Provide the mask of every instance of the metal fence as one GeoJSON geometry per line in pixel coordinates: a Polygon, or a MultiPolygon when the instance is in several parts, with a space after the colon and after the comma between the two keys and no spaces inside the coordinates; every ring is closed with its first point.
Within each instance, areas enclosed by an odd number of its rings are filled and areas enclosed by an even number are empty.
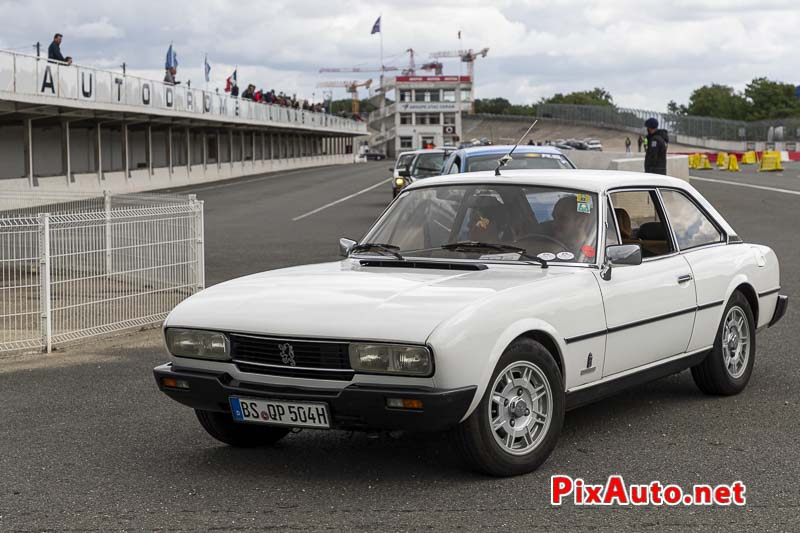
{"type": "Polygon", "coordinates": [[[51,195],[1,192],[0,197],[0,352],[38,348],[48,352],[56,345],[92,336],[159,323],[177,303],[204,287],[203,203],[192,195],[130,194],[90,197],[60,193],[51,195]]]}
{"type": "Polygon", "coordinates": [[[784,141],[800,141],[800,118],[775,119],[753,122],[738,121],[706,117],[687,116],[646,110],[604,106],[551,104],[537,104],[536,109],[538,118],[554,119],[570,123],[625,130],[635,133],[642,133],[644,120],[651,117],[657,118],[661,126],[673,134],[727,141],[761,141],[765,142],[784,141]]]}

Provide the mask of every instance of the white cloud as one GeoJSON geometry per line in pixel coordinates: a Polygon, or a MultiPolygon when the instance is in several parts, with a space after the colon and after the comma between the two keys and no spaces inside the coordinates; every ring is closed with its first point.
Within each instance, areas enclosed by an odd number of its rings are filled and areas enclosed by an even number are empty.
{"type": "MultiPolygon", "coordinates": [[[[679,0],[648,4],[637,0],[443,0],[433,3],[426,0],[384,1],[348,0],[271,0],[197,0],[186,2],[107,0],[103,3],[75,0],[62,10],[43,0],[0,1],[0,38],[6,47],[39,40],[46,47],[55,31],[66,34],[62,50],[80,62],[115,68],[124,61],[132,71],[160,73],[167,45],[174,41],[181,65],[179,78],[201,81],[203,56],[208,53],[215,85],[220,86],[235,65],[239,68],[240,83],[249,82],[310,97],[320,79],[337,79],[337,75],[318,75],[320,66],[378,65],[380,58],[380,37],[369,33],[375,18],[382,13],[385,63],[403,67],[407,61],[406,48],[414,47],[420,65],[431,51],[457,49],[457,31],[462,29],[464,47],[490,47],[489,56],[476,62],[477,94],[481,97],[502,96],[519,103],[530,103],[554,93],[605,87],[620,105],[663,109],[671,98],[684,103],[693,88],[717,81],[741,88],[757,75],[796,83],[795,30],[800,24],[800,13],[795,0],[679,0]]],[[[458,60],[447,60],[446,71],[458,72],[458,60]]]]}

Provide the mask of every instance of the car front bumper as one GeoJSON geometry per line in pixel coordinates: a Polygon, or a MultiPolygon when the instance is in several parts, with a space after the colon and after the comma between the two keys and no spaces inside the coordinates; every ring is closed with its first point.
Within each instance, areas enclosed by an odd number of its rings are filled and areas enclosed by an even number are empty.
{"type": "Polygon", "coordinates": [[[441,431],[454,427],[464,416],[476,392],[475,386],[447,390],[423,388],[353,384],[339,390],[277,387],[239,381],[224,373],[174,368],[171,362],[154,368],[154,375],[160,390],[176,401],[195,409],[230,413],[229,396],[296,401],[323,402],[330,406],[333,427],[339,429],[378,430],[441,431]],[[419,410],[387,408],[387,398],[397,398],[421,400],[424,407],[419,410]],[[188,389],[168,387],[163,384],[164,377],[188,382],[188,389]]]}

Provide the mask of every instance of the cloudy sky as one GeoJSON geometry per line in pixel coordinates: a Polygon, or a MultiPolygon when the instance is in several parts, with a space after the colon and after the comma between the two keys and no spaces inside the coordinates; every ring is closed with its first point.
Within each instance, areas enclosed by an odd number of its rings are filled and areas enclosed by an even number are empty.
{"type": "MultiPolygon", "coordinates": [[[[409,62],[405,49],[414,47],[419,64],[433,51],[457,49],[460,28],[465,48],[490,47],[489,55],[476,63],[477,97],[502,96],[516,103],[532,103],[552,93],[603,87],[612,93],[618,105],[663,110],[671,98],[684,104],[693,88],[717,81],[740,89],[756,75],[800,84],[797,29],[800,25],[800,9],[796,0],[675,0],[652,2],[637,0],[416,0],[394,1],[340,0],[194,0],[190,2],[141,0],[69,1],[0,1],[0,47],[30,52],[37,39],[46,47],[56,31],[65,35],[62,51],[82,64],[118,69],[123,60],[131,71],[161,79],[166,47],[173,41],[180,61],[179,79],[201,83],[203,58],[207,52],[212,68],[212,87],[223,85],[225,77],[238,65],[240,84],[253,81],[257,86],[321,98],[317,82],[347,78],[353,75],[317,74],[320,67],[379,65],[380,37],[369,33],[375,19],[382,14],[385,64],[403,67],[409,62]]],[[[458,61],[445,59],[445,73],[458,73],[458,61]]],[[[342,89],[334,97],[345,97],[342,89]]]]}

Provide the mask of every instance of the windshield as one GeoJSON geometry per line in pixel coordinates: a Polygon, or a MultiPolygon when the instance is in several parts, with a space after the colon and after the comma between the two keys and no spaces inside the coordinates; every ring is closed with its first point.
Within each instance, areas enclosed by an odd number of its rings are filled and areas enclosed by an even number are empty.
{"type": "MultiPolygon", "coordinates": [[[[573,168],[563,156],[556,154],[548,154],[532,153],[518,154],[514,153],[512,159],[503,168],[510,170],[515,169],[569,169],[573,168]]],[[[488,154],[484,155],[472,156],[467,159],[467,172],[471,172],[493,170],[498,166],[498,160],[505,154],[488,154]]]]}
{"type": "Polygon", "coordinates": [[[397,247],[397,251],[405,257],[418,257],[512,261],[525,260],[522,254],[480,247],[447,249],[441,247],[461,242],[483,243],[523,249],[527,255],[539,257],[547,261],[593,263],[596,255],[597,223],[597,197],[594,193],[539,186],[499,185],[444,185],[407,190],[395,201],[368,233],[362,243],[380,243],[397,247]]]}
{"type": "Polygon", "coordinates": [[[411,176],[417,178],[423,178],[433,176],[437,176],[441,174],[441,170],[445,159],[445,154],[441,152],[436,153],[424,153],[418,155],[411,170],[411,176]]]}

